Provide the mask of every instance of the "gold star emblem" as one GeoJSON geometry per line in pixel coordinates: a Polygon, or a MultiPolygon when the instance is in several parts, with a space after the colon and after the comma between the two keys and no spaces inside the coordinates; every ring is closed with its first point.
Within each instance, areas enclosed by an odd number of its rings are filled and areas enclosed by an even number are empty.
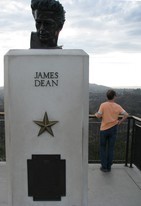
{"type": "Polygon", "coordinates": [[[51,128],[51,127],[57,123],[59,122],[57,121],[49,121],[48,116],[46,111],[44,115],[43,121],[32,121],[34,122],[39,126],[41,127],[39,131],[38,136],[39,136],[46,131],[53,136],[54,136],[53,132],[51,128]]]}

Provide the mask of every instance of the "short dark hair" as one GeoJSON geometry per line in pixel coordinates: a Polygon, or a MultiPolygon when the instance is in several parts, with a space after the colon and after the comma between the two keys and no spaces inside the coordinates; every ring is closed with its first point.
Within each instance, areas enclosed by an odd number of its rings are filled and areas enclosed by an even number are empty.
{"type": "Polygon", "coordinates": [[[63,7],[58,1],[54,0],[31,0],[31,6],[33,15],[34,17],[34,12],[35,10],[50,11],[54,12],[54,18],[56,21],[58,25],[58,28],[61,30],[65,21],[65,11],[63,7]]]}
{"type": "Polygon", "coordinates": [[[115,96],[117,96],[115,91],[111,89],[109,90],[108,90],[106,95],[107,95],[108,100],[110,100],[114,99],[115,96]]]}

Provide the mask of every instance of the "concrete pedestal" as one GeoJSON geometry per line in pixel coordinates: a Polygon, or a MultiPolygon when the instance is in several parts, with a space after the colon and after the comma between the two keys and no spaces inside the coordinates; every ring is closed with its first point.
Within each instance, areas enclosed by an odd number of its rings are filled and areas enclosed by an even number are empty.
{"type": "Polygon", "coordinates": [[[9,206],[87,206],[87,192],[88,148],[88,106],[89,102],[88,81],[88,56],[83,50],[11,50],[5,56],[5,110],[6,132],[6,155],[9,173],[9,206]]]}

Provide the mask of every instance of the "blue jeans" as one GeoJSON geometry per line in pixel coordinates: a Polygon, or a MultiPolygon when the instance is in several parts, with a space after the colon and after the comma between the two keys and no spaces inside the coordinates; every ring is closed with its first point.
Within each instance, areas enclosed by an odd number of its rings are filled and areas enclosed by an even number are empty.
{"type": "Polygon", "coordinates": [[[110,170],[111,168],[112,163],[113,165],[114,148],[115,143],[116,139],[117,131],[117,125],[109,129],[102,131],[100,131],[100,154],[101,164],[104,169],[108,169],[110,170]]]}

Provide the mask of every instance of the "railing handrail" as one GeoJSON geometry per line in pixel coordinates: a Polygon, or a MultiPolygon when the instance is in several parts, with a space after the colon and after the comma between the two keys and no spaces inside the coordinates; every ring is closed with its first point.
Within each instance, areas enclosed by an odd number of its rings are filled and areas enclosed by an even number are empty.
{"type": "MultiPolygon", "coordinates": [[[[125,162],[125,166],[128,166],[128,163],[130,164],[130,168],[132,168],[132,165],[134,161],[133,159],[134,153],[134,140],[135,142],[134,137],[135,139],[134,135],[135,125],[141,128],[141,118],[133,115],[129,115],[126,122],[127,122],[127,131],[126,146],[125,162]],[[129,162],[128,162],[128,158],[130,159],[129,162]],[[129,153],[130,153],[130,157],[129,158],[129,153]],[[131,136],[131,140],[130,138],[131,136]],[[130,152],[129,151],[130,149],[130,152]]],[[[98,118],[94,115],[96,114],[89,114],[89,119],[93,120],[98,118]]],[[[119,115],[119,118],[122,118],[123,115],[119,115]]]]}
{"type": "MultiPolygon", "coordinates": [[[[141,122],[141,118],[133,115],[129,115],[128,118],[129,119],[134,119],[141,122]]],[[[96,118],[95,114],[89,114],[89,118],[96,118]]],[[[6,112],[0,112],[0,115],[3,115],[4,117],[5,113],[6,112]]],[[[120,118],[124,115],[119,115],[119,119],[120,118]]]]}
{"type": "Polygon", "coordinates": [[[132,116],[133,119],[138,121],[141,122],[141,118],[134,116],[132,116]]]}
{"type": "MultiPolygon", "coordinates": [[[[141,118],[133,115],[129,115],[129,117],[128,117],[126,122],[124,123],[127,124],[127,129],[126,146],[125,162],[125,166],[127,166],[127,164],[130,164],[130,167],[132,167],[132,165],[134,162],[134,155],[135,147],[134,149],[135,135],[135,126],[139,127],[140,129],[141,127],[141,118]]],[[[95,123],[100,124],[100,121],[96,121],[97,118],[96,118],[95,114],[89,114],[89,121],[90,119],[89,123],[95,123]]],[[[4,121],[5,112],[0,112],[0,122],[4,122],[5,120],[4,121]]],[[[122,115],[120,115],[119,118],[122,118],[122,115]]]]}
{"type": "MultiPolygon", "coordinates": [[[[133,119],[138,121],[141,122],[141,118],[133,115],[130,115],[126,118],[129,119],[133,119]]],[[[97,118],[95,114],[89,114],[89,118],[97,118]]],[[[122,118],[123,115],[119,115],[119,118],[122,118]]]]}

